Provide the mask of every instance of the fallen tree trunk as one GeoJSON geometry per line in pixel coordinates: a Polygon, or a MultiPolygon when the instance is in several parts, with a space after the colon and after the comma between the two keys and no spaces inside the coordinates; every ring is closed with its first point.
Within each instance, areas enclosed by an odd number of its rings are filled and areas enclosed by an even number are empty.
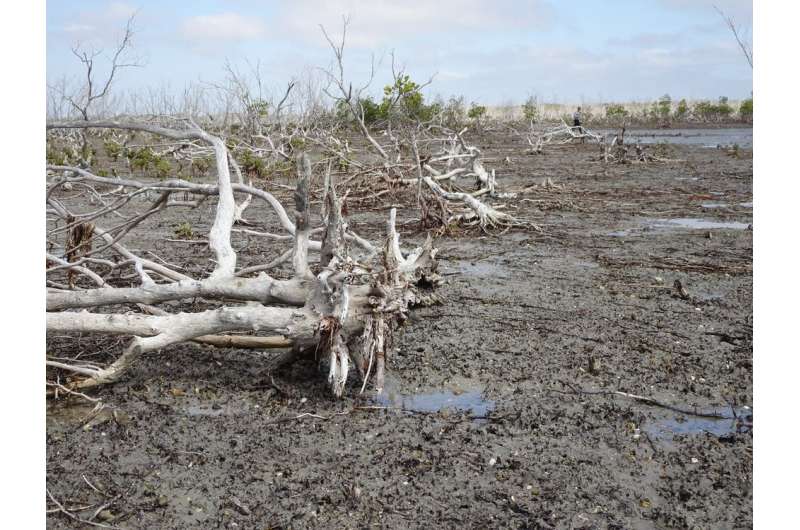
{"type": "MultiPolygon", "coordinates": [[[[95,229],[91,235],[105,244],[79,256],[74,263],[54,255],[48,275],[77,270],[89,276],[97,288],[51,289],[47,294],[47,330],[53,332],[71,332],[132,336],[130,343],[113,363],[104,368],[48,360],[49,367],[73,372],[80,377],[71,379],[68,388],[84,388],[118,381],[142,354],[189,341],[222,347],[257,345],[261,347],[290,347],[295,354],[283,357],[285,362],[300,358],[302,352],[311,350],[330,359],[329,383],[335,396],[342,396],[353,365],[363,378],[362,392],[372,377],[376,388],[382,388],[394,322],[405,320],[409,308],[433,300],[419,288],[437,284],[435,251],[430,240],[406,256],[401,251],[395,225],[395,210],[391,210],[386,243],[379,254],[378,247],[348,231],[342,217],[342,207],[330,178],[326,183],[326,222],[323,241],[310,241],[309,189],[312,167],[306,155],[300,155],[297,160],[298,182],[295,193],[295,219],[293,224],[282,205],[268,192],[240,184],[230,184],[227,149],[221,140],[198,129],[177,131],[152,125],[115,122],[76,122],[61,124],[48,124],[48,128],[99,127],[127,128],[174,138],[197,138],[212,144],[217,160],[218,186],[172,181],[150,184],[128,179],[108,179],[77,169],[71,176],[54,178],[47,191],[51,211],[69,224],[82,220],[57,198],[57,190],[66,180],[90,186],[114,186],[116,193],[137,193],[150,188],[161,191],[157,205],[110,230],[95,229]],[[204,279],[192,279],[167,264],[144,259],[120,243],[146,216],[155,215],[168,205],[169,194],[184,189],[218,197],[215,219],[208,238],[216,259],[213,271],[204,279]],[[233,192],[238,189],[269,203],[292,242],[293,279],[277,280],[262,272],[257,278],[237,277],[236,254],[229,242],[236,211],[233,192]],[[114,252],[134,267],[141,284],[137,286],[113,287],[89,268],[93,266],[123,266],[100,254],[114,252]],[[196,299],[220,300],[224,306],[204,311],[171,313],[154,305],[196,299]],[[312,271],[308,250],[320,250],[320,261],[312,271]],[[219,333],[256,332],[270,337],[219,335],[219,333]],[[150,314],[129,313],[123,306],[134,305],[150,314]],[[347,243],[353,242],[363,253],[352,257],[347,243]],[[165,283],[157,283],[149,275],[155,271],[165,283]]],[[[117,212],[116,201],[102,211],[117,212]]],[[[288,239],[277,235],[275,241],[288,239]]]]}

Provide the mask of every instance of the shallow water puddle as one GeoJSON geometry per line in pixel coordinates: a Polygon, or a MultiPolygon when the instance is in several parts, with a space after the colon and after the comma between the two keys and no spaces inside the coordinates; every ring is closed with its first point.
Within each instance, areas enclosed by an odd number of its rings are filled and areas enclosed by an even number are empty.
{"type": "MultiPolygon", "coordinates": [[[[655,129],[636,130],[627,132],[625,137],[626,143],[634,143],[651,144],[664,143],[680,145],[689,145],[702,146],[708,148],[717,148],[737,145],[744,148],[753,148],[753,132],[751,128],[735,128],[733,129],[673,129],[669,130],[655,129]]],[[[600,131],[608,135],[614,135],[619,131],[612,129],[601,129],[600,131]]]]}
{"type": "Polygon", "coordinates": [[[677,218],[673,219],[656,219],[648,221],[649,227],[665,229],[675,228],[698,229],[725,229],[744,230],[748,228],[749,223],[730,221],[714,221],[705,219],[687,218],[677,218]]]}
{"type": "Polygon", "coordinates": [[[404,393],[399,390],[397,382],[387,379],[386,387],[382,393],[374,396],[373,401],[380,405],[405,410],[417,412],[438,412],[444,410],[451,410],[459,412],[467,412],[474,416],[482,417],[495,409],[495,402],[484,397],[482,390],[477,388],[452,390],[448,389],[427,393],[404,393]]]}
{"type": "MultiPolygon", "coordinates": [[[[620,229],[605,234],[610,237],[626,237],[651,230],[663,230],[678,229],[701,230],[723,229],[740,230],[746,230],[752,225],[744,222],[728,221],[717,221],[705,219],[691,218],[674,218],[672,219],[644,219],[641,227],[620,229]]],[[[702,206],[706,208],[720,208],[730,206],[724,203],[707,203],[702,206]]],[[[748,203],[740,203],[744,205],[748,203]]]]}
{"type": "Polygon", "coordinates": [[[723,418],[697,417],[683,416],[666,418],[644,426],[642,430],[654,439],[669,440],[678,435],[699,435],[708,433],[720,437],[729,436],[738,432],[745,432],[752,428],[752,411],[745,409],[741,409],[736,412],[738,417],[730,416],[723,418]]]}

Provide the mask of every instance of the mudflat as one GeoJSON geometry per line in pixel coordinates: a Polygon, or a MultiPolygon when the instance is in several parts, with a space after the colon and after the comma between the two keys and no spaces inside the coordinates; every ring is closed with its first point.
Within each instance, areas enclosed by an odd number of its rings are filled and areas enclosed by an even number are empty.
{"type": "MultiPolygon", "coordinates": [[[[396,352],[388,362],[387,388],[380,397],[368,388],[362,395],[355,376],[339,401],[330,396],[323,369],[312,361],[268,374],[264,361],[276,352],[221,349],[185,344],[145,356],[121,382],[91,392],[108,407],[99,413],[77,398],[48,402],[47,481],[49,491],[68,509],[87,505],[86,517],[107,505],[95,521],[122,528],[740,528],[752,527],[752,204],[752,150],[669,144],[652,147],[674,162],[602,164],[597,145],[549,146],[542,155],[525,154],[526,143],[517,136],[489,133],[475,137],[503,192],[517,192],[517,197],[490,199],[492,205],[540,227],[489,233],[453,228],[438,236],[441,304],[416,310],[396,335],[396,352]]],[[[170,243],[177,225],[188,220],[201,233],[213,222],[213,204],[148,220],[131,244],[195,274],[206,267],[212,254],[201,242],[170,243]]],[[[378,241],[384,229],[387,203],[397,205],[403,244],[409,248],[425,239],[413,220],[420,215],[412,199],[399,195],[378,203],[352,201],[348,206],[350,227],[378,241]]],[[[125,344],[122,337],[48,336],[49,355],[72,357],[85,349],[95,362],[109,359],[125,344]]],[[[279,252],[269,242],[239,235],[234,240],[243,266],[279,252]]],[[[246,216],[267,227],[274,221],[264,206],[253,204],[246,216]]],[[[75,522],[58,512],[48,513],[48,528],[72,528],[75,522]]],[[[206,309],[197,301],[184,310],[206,309]]]]}

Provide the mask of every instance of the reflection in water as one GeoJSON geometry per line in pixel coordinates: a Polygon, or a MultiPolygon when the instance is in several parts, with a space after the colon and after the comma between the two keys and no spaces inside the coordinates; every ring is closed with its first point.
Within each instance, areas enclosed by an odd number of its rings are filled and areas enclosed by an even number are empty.
{"type": "MultiPolygon", "coordinates": [[[[722,229],[745,230],[752,226],[748,223],[733,221],[718,221],[705,219],[689,218],[675,218],[673,219],[644,219],[639,227],[626,228],[606,233],[607,236],[614,237],[626,237],[646,231],[655,229],[660,230],[680,229],[701,230],[722,229]]],[[[706,208],[716,208],[728,206],[723,203],[707,203],[702,206],[706,208]]],[[[749,203],[743,203],[743,206],[749,203]]],[[[748,204],[752,207],[752,203],[748,204]]]]}
{"type": "MultiPolygon", "coordinates": [[[[637,142],[644,144],[669,143],[669,144],[702,146],[712,148],[719,146],[730,146],[737,145],[743,148],[753,148],[753,133],[752,128],[732,128],[730,129],[674,129],[668,130],[658,129],[626,130],[625,139],[626,143],[632,144],[637,142]]],[[[618,130],[607,129],[599,131],[611,135],[617,134],[618,130]]]]}
{"type": "Polygon", "coordinates": [[[675,219],[655,219],[648,224],[655,228],[676,228],[699,229],[727,229],[744,230],[748,228],[749,224],[747,223],[731,221],[713,221],[704,219],[684,218],[677,218],[675,219]]]}
{"type": "Polygon", "coordinates": [[[736,418],[732,415],[724,418],[714,418],[683,416],[666,418],[643,427],[644,431],[654,439],[668,440],[677,435],[699,435],[707,433],[720,437],[729,436],[736,433],[749,432],[752,428],[753,415],[751,410],[742,408],[736,411],[736,418]]]}
{"type": "Polygon", "coordinates": [[[477,390],[466,391],[458,394],[448,390],[440,392],[413,394],[404,395],[392,390],[387,390],[374,398],[378,404],[395,408],[418,412],[436,412],[447,409],[462,412],[469,412],[474,416],[485,416],[495,408],[494,401],[485,399],[481,391],[477,390]]]}

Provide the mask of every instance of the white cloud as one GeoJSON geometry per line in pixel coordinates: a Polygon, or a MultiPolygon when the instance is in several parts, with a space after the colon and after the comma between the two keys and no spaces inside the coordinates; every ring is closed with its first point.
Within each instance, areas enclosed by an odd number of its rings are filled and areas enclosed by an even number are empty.
{"type": "Polygon", "coordinates": [[[202,41],[212,40],[219,41],[231,41],[255,39],[262,37],[266,34],[265,26],[260,20],[230,12],[220,14],[196,16],[185,20],[181,26],[181,32],[184,37],[191,40],[202,41]]]}
{"type": "Polygon", "coordinates": [[[384,44],[390,44],[399,37],[413,35],[458,35],[462,37],[470,32],[517,30],[541,30],[550,27],[554,17],[554,10],[546,0],[496,0],[492,3],[480,0],[399,0],[297,0],[283,5],[277,25],[295,34],[300,34],[317,42],[321,37],[319,25],[323,25],[335,40],[341,34],[342,16],[350,16],[347,41],[351,47],[373,47],[384,44]]]}
{"type": "Polygon", "coordinates": [[[438,81],[459,81],[470,78],[467,73],[460,71],[444,70],[440,70],[437,74],[435,78],[438,81]]]}
{"type": "Polygon", "coordinates": [[[71,45],[76,40],[88,45],[103,48],[115,44],[119,37],[121,31],[125,26],[125,21],[137,11],[133,6],[122,2],[111,2],[101,9],[76,11],[71,13],[70,18],[64,21],[64,25],[54,30],[56,39],[64,37],[71,45]]]}
{"type": "Polygon", "coordinates": [[[442,53],[414,63],[413,72],[439,70],[440,74],[427,92],[444,94],[465,94],[468,101],[475,100],[491,105],[510,99],[518,103],[532,92],[547,101],[568,102],[640,99],[649,100],[668,92],[674,97],[700,97],[715,98],[721,94],[736,98],[746,96],[752,90],[751,71],[733,44],[726,41],[718,45],[707,43],[699,44],[675,43],[674,47],[587,48],[579,46],[525,44],[500,47],[487,47],[482,50],[443,48],[442,53]]]}
{"type": "Polygon", "coordinates": [[[95,27],[91,25],[87,24],[72,23],[65,25],[62,29],[63,31],[69,33],[84,33],[91,32],[95,31],[95,27]]]}
{"type": "Polygon", "coordinates": [[[709,0],[705,1],[691,0],[660,0],[662,5],[671,8],[681,10],[690,10],[712,16],[718,16],[714,9],[715,6],[723,11],[726,15],[734,17],[739,24],[751,24],[753,16],[753,0],[709,0]]]}
{"type": "Polygon", "coordinates": [[[137,10],[136,8],[128,4],[120,2],[113,2],[105,9],[106,15],[109,19],[126,19],[133,15],[137,10]]]}

